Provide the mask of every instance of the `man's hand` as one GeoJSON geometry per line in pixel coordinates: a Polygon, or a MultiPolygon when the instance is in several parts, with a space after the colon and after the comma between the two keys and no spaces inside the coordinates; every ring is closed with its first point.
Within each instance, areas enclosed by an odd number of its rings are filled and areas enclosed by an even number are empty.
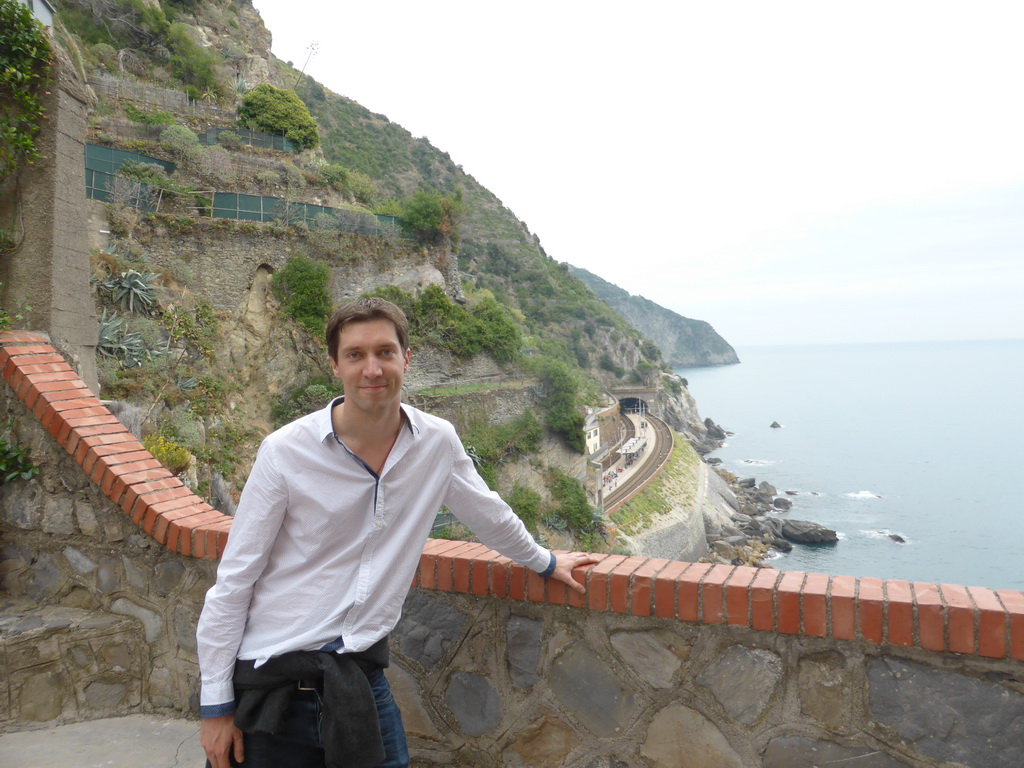
{"type": "Polygon", "coordinates": [[[230,757],[232,753],[236,763],[242,763],[244,758],[244,750],[242,732],[234,725],[234,714],[220,716],[201,720],[200,741],[212,768],[231,768],[230,757]]]}
{"type": "Polygon", "coordinates": [[[598,558],[588,554],[578,553],[555,554],[556,564],[550,578],[563,582],[572,590],[583,595],[586,588],[572,577],[572,570],[576,567],[598,562],[598,558]]]}

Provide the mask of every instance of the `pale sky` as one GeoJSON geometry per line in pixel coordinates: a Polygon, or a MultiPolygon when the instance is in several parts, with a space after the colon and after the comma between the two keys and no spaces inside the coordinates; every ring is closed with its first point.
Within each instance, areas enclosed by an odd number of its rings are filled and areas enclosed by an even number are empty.
{"type": "Polygon", "coordinates": [[[254,0],[274,38],[273,53],[301,69],[313,41],[320,45],[305,70],[326,86],[428,139],[492,192],[537,234],[550,257],[580,267],[688,317],[709,321],[734,346],[811,343],[1024,337],[1024,44],[1024,2],[707,2],[616,3],[523,0],[513,3],[450,0],[328,4],[309,0],[254,0]]]}

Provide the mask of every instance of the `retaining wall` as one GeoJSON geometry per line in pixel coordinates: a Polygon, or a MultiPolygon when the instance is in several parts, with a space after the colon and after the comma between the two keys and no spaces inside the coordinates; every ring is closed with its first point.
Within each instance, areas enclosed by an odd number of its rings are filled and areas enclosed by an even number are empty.
{"type": "MultiPolygon", "coordinates": [[[[417,765],[615,767],[652,766],[797,768],[834,763],[882,768],[967,765],[982,768],[1017,768],[1024,763],[1024,596],[1020,592],[613,556],[574,572],[588,587],[584,597],[542,579],[477,543],[428,541],[402,620],[392,637],[394,663],[389,673],[403,710],[417,765]]],[[[37,478],[2,485],[0,572],[4,594],[0,607],[0,731],[138,711],[196,711],[195,621],[231,524],[151,460],[39,334],[11,333],[0,336],[1,416],[15,416],[14,438],[43,470],[37,478]]]]}

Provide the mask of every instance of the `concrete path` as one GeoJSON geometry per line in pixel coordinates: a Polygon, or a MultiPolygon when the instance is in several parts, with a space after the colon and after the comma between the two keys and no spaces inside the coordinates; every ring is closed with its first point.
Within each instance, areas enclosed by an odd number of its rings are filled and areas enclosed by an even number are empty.
{"type": "Polygon", "coordinates": [[[73,768],[204,768],[205,759],[198,740],[198,721],[167,718],[148,715],[132,715],[124,717],[70,724],[40,730],[0,734],[0,765],[4,768],[53,768],[58,765],[73,768]]]}

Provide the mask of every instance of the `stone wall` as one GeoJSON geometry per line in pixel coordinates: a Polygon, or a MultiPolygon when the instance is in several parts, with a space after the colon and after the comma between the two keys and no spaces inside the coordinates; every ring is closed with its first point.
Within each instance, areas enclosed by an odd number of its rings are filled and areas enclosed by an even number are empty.
{"type": "Polygon", "coordinates": [[[177,230],[173,221],[135,221],[129,226],[131,237],[139,243],[153,266],[175,271],[177,261],[187,264],[194,278],[188,287],[218,310],[234,312],[245,303],[256,272],[264,264],[274,273],[283,267],[292,255],[315,253],[331,267],[330,293],[333,304],[340,305],[379,287],[393,285],[413,293],[430,284],[440,284],[453,295],[461,292],[461,285],[448,279],[447,259],[441,249],[429,250],[415,246],[411,241],[354,235],[275,230],[264,225],[221,219],[190,219],[182,230],[177,230]]]}
{"type": "Polygon", "coordinates": [[[431,541],[423,554],[417,588],[409,595],[401,623],[392,636],[393,668],[389,670],[419,764],[451,766],[563,766],[574,768],[806,768],[835,764],[888,768],[936,766],[1018,768],[1024,761],[1024,595],[998,590],[1005,612],[995,618],[987,590],[917,584],[894,582],[608,556],[576,577],[589,587],[585,599],[535,577],[477,545],[431,541]]]}
{"type": "Polygon", "coordinates": [[[214,527],[225,517],[213,511],[159,465],[90,392],[42,336],[9,332],[1,338],[0,365],[6,385],[0,387],[0,421],[15,420],[11,441],[25,448],[40,471],[36,478],[3,483],[0,490],[0,732],[135,712],[161,711],[194,712],[197,702],[197,665],[194,630],[204,596],[214,577],[214,555],[226,541],[226,529],[214,527]]]}

